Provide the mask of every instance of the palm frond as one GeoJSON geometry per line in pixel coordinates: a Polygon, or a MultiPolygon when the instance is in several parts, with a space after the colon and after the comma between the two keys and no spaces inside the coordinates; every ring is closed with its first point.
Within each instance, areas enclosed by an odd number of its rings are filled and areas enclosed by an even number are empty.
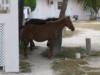
{"type": "Polygon", "coordinates": [[[100,0],[77,0],[78,2],[82,4],[83,8],[83,9],[88,10],[86,9],[92,10],[96,13],[97,13],[99,8],[100,8],[100,0]]]}

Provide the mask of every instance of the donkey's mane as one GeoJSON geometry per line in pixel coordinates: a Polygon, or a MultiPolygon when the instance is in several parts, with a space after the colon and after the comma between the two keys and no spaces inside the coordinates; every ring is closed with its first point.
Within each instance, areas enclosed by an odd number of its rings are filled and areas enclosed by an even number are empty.
{"type": "Polygon", "coordinates": [[[29,20],[24,24],[33,24],[40,25],[45,24],[50,21],[55,21],[59,19],[57,18],[53,18],[41,19],[37,19],[33,18],[29,20]]]}

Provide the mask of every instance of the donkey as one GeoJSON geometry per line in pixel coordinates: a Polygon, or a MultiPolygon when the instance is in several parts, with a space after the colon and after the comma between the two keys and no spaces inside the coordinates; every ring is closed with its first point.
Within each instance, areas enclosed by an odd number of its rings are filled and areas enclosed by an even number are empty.
{"type": "Polygon", "coordinates": [[[27,46],[29,42],[29,41],[34,40],[38,42],[42,42],[47,40],[49,45],[50,50],[49,48],[48,53],[48,58],[51,58],[53,53],[52,52],[53,48],[52,50],[53,46],[54,41],[55,43],[55,39],[56,41],[59,34],[59,32],[60,34],[65,26],[69,28],[70,29],[72,30],[70,31],[74,31],[75,29],[71,21],[69,16],[66,17],[62,18],[55,21],[48,21],[44,23],[42,23],[42,25],[38,23],[38,25],[37,25],[33,23],[26,23],[24,27],[23,26],[22,37],[22,41],[23,41],[25,45],[24,52],[24,56],[27,57],[27,46]]]}

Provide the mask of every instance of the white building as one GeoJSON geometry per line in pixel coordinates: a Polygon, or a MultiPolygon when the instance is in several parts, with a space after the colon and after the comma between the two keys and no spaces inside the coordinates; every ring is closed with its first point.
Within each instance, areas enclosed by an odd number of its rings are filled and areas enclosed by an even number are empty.
{"type": "MultiPolygon", "coordinates": [[[[36,0],[36,8],[32,13],[32,18],[45,18],[43,19],[50,17],[58,17],[59,15],[60,9],[59,8],[61,5],[62,0],[36,0]]],[[[68,4],[66,12],[66,15],[69,15],[73,18],[74,15],[78,15],[79,20],[88,20],[89,18],[90,13],[83,10],[81,4],[77,3],[77,1],[75,0],[68,0],[68,4]]]]}
{"type": "Polygon", "coordinates": [[[3,71],[8,72],[19,72],[19,47],[18,43],[19,45],[18,40],[18,0],[0,0],[0,67],[3,67],[3,71]]]}

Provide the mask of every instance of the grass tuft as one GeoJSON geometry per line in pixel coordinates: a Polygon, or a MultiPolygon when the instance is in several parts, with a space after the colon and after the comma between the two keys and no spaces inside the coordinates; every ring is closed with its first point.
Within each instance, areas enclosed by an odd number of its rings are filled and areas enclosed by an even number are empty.
{"type": "Polygon", "coordinates": [[[91,56],[100,56],[100,51],[94,51],[96,52],[92,52],[91,56]]]}
{"type": "Polygon", "coordinates": [[[83,58],[85,53],[85,49],[84,49],[80,47],[62,47],[61,52],[55,57],[60,58],[67,58],[65,57],[70,58],[76,58],[75,54],[78,53],[82,54],[81,55],[81,58],[83,58]]]}
{"type": "Polygon", "coordinates": [[[31,66],[29,62],[27,61],[21,61],[20,64],[20,72],[21,72],[24,73],[22,72],[28,73],[26,72],[31,72],[31,66]]]}
{"type": "Polygon", "coordinates": [[[82,66],[82,68],[86,71],[91,71],[92,70],[93,71],[100,70],[100,68],[98,68],[87,66],[82,66]]]}
{"type": "Polygon", "coordinates": [[[98,72],[87,72],[87,75],[100,75],[100,71],[98,72]]]}
{"type": "Polygon", "coordinates": [[[53,67],[52,67],[56,72],[60,72],[57,74],[62,75],[81,75],[85,73],[80,67],[80,65],[76,62],[78,61],[71,59],[67,59],[69,60],[62,60],[58,61],[60,62],[56,61],[53,63],[53,67]]]}
{"type": "MultiPolygon", "coordinates": [[[[54,57],[57,58],[67,58],[65,57],[70,58],[76,58],[75,55],[76,53],[80,53],[81,54],[81,58],[83,58],[85,53],[85,49],[84,49],[80,47],[62,47],[60,53],[59,53],[54,57]]],[[[43,55],[41,56],[47,57],[47,50],[46,50],[40,54],[43,55]]]]}

